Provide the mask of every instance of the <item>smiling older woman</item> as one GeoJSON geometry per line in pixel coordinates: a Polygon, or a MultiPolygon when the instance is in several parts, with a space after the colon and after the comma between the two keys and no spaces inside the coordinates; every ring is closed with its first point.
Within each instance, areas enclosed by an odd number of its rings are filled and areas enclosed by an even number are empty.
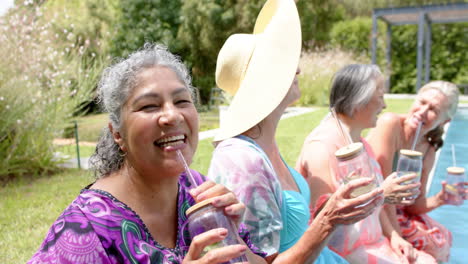
{"type": "Polygon", "coordinates": [[[408,149],[412,148],[412,142],[416,142],[416,149],[424,154],[421,176],[420,194],[413,205],[395,208],[391,206],[386,209],[389,219],[399,233],[417,249],[429,253],[438,261],[448,262],[452,238],[450,231],[425,214],[446,203],[444,199],[445,193],[444,188],[434,196],[426,198],[426,187],[428,180],[428,175],[434,164],[435,153],[441,145],[440,140],[434,141],[435,136],[429,137],[425,135],[438,130],[454,116],[457,108],[459,91],[456,85],[445,81],[431,81],[420,89],[414,102],[410,109],[408,114],[402,114],[386,113],[379,118],[376,128],[370,132],[368,138],[385,175],[391,171],[395,160],[398,160],[396,154],[402,149],[408,149]],[[419,123],[422,123],[419,135],[417,132],[419,123]]]}
{"type": "MultiPolygon", "coordinates": [[[[110,122],[99,142],[92,160],[98,179],[83,190],[52,226],[39,250],[29,263],[186,263],[193,261],[197,263],[222,263],[246,253],[250,261],[259,260],[244,243],[215,249],[201,256],[204,248],[225,238],[228,230],[222,228],[214,229],[198,235],[192,240],[184,228],[187,222],[186,209],[195,203],[213,197],[212,205],[224,209],[225,214],[238,221],[244,210],[243,204],[239,203],[234,195],[221,185],[208,181],[193,189],[184,172],[184,166],[177,157],[176,151],[180,150],[187,161],[191,161],[198,144],[198,115],[194,104],[195,90],[190,84],[190,77],[187,70],[178,58],[167,51],[165,47],[147,44],[143,50],[133,53],[126,59],[108,68],[104,73],[99,86],[99,97],[103,106],[109,113],[110,122]]],[[[241,226],[240,235],[252,249],[247,234],[241,226]]],[[[204,181],[204,177],[193,170],[195,177],[200,183],[204,181]]]]}

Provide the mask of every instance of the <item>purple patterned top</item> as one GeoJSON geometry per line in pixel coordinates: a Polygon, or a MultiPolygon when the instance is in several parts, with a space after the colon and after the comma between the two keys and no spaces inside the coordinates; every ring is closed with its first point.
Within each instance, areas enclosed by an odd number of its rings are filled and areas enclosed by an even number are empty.
{"type": "MultiPolygon", "coordinates": [[[[165,248],[153,239],[147,228],[141,219],[132,209],[109,193],[101,190],[91,189],[83,189],[80,194],[65,210],[53,224],[40,248],[28,263],[181,263],[188,250],[191,241],[187,228],[182,229],[186,224],[187,218],[185,213],[188,208],[194,204],[194,200],[188,192],[191,184],[183,173],[179,178],[179,191],[177,207],[178,213],[178,236],[175,248],[165,248]]],[[[265,255],[252,245],[249,235],[245,228],[241,225],[238,233],[255,254],[265,255]]],[[[192,171],[195,177],[204,181],[204,177],[196,171],[192,171]]]]}

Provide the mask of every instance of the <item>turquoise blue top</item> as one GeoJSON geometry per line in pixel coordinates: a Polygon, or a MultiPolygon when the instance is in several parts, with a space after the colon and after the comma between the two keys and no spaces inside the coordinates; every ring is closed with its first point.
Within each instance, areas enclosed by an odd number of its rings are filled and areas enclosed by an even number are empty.
{"type": "MultiPolygon", "coordinates": [[[[298,187],[299,192],[288,190],[282,190],[278,177],[267,155],[255,141],[245,136],[238,136],[220,142],[214,151],[208,174],[208,177],[232,190],[246,206],[243,222],[248,228],[251,235],[252,242],[269,256],[278,252],[280,253],[292,247],[300,238],[308,227],[310,216],[309,206],[310,198],[310,190],[306,181],[297,171],[287,166],[298,187]]],[[[336,263],[341,264],[349,263],[326,247],[321,253],[315,263],[320,264],[336,263]]]]}
{"type": "Polygon", "coordinates": [[[300,238],[307,228],[310,217],[309,205],[310,201],[310,191],[307,183],[303,177],[295,170],[287,165],[290,172],[293,177],[300,192],[289,190],[283,190],[281,211],[281,215],[283,223],[283,228],[280,232],[280,245],[279,252],[283,252],[293,246],[300,238]]]}
{"type": "MultiPolygon", "coordinates": [[[[310,190],[306,181],[302,175],[294,169],[289,166],[285,163],[294,179],[299,190],[299,192],[291,190],[282,190],[283,197],[282,202],[281,212],[283,223],[283,228],[280,232],[280,248],[279,252],[283,252],[293,246],[297,242],[307,229],[310,216],[309,203],[310,205],[310,190]]],[[[327,247],[325,247],[314,264],[340,263],[345,264],[349,263],[345,259],[336,254],[327,247]]]]}

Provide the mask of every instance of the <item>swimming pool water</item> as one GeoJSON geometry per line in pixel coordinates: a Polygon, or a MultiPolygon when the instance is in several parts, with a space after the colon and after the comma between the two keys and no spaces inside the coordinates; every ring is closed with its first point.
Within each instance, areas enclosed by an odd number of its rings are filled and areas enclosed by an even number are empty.
{"type": "MultiPolygon", "coordinates": [[[[441,181],[445,179],[447,167],[453,166],[452,161],[451,144],[455,145],[457,167],[464,167],[468,172],[468,107],[458,108],[457,114],[451,122],[445,137],[444,144],[440,152],[434,172],[434,174],[428,194],[430,196],[434,195],[441,190],[441,181]]],[[[451,251],[451,257],[449,263],[454,264],[464,264],[468,263],[468,201],[465,201],[463,205],[459,206],[447,205],[440,207],[429,213],[430,216],[448,228],[452,232],[453,238],[453,243],[451,251]]]]}

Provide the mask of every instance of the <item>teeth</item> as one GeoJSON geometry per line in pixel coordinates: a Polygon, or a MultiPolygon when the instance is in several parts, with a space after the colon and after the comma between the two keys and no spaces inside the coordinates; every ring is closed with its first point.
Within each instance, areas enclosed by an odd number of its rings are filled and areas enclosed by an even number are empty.
{"type": "Polygon", "coordinates": [[[168,142],[182,140],[186,137],[183,135],[176,135],[178,136],[173,136],[161,139],[156,142],[158,144],[162,144],[168,142]]]}
{"type": "Polygon", "coordinates": [[[178,145],[183,144],[183,141],[173,141],[175,142],[171,142],[165,143],[160,145],[161,147],[174,146],[178,145]]]}

